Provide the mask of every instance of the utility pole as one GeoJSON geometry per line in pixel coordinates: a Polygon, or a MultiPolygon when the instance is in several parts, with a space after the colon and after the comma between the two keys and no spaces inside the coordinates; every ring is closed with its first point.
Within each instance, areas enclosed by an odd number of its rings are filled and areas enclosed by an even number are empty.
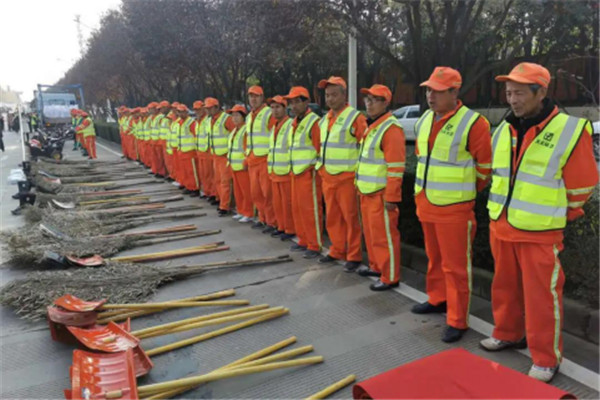
{"type": "Polygon", "coordinates": [[[82,58],[84,55],[84,50],[83,37],[81,27],[81,18],[80,14],[76,14],[74,20],[76,22],[77,32],[77,37],[80,50],[80,54],[82,58]]]}
{"type": "MultiPolygon", "coordinates": [[[[357,43],[356,38],[354,35],[354,31],[352,28],[349,33],[348,40],[348,83],[349,87],[348,90],[348,101],[351,106],[356,108],[357,104],[357,43]]],[[[354,0],[353,3],[354,7],[356,7],[356,0],[354,0]]]]}

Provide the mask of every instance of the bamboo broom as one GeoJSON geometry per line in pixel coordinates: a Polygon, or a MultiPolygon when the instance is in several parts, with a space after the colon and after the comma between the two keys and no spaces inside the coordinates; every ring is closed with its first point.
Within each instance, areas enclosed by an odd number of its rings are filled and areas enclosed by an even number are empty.
{"type": "Polygon", "coordinates": [[[109,203],[115,203],[131,201],[148,200],[150,199],[150,196],[138,196],[136,197],[120,197],[116,199],[106,199],[98,200],[82,201],[78,202],[79,207],[80,206],[93,205],[109,203]]]}
{"type": "Polygon", "coordinates": [[[220,246],[225,242],[217,242],[208,244],[180,249],[154,253],[148,253],[139,255],[108,258],[109,261],[124,262],[129,262],[136,263],[141,262],[156,261],[181,257],[192,255],[205,254],[209,253],[229,250],[229,246],[220,246]]]}
{"type": "Polygon", "coordinates": [[[214,301],[207,301],[185,302],[180,301],[168,302],[144,303],[128,303],[116,304],[108,303],[99,307],[100,310],[121,309],[137,310],[178,308],[185,307],[197,307],[220,306],[243,305],[249,305],[249,300],[216,300],[214,301]]]}
{"type": "Polygon", "coordinates": [[[352,374],[337,382],[314,394],[306,398],[305,400],[314,400],[323,399],[352,383],[356,380],[356,375],[352,374]]]}
{"type": "Polygon", "coordinates": [[[160,229],[145,230],[141,231],[124,233],[103,235],[99,235],[98,237],[108,237],[135,236],[156,236],[158,237],[164,234],[177,233],[190,231],[198,229],[195,225],[189,224],[179,225],[160,229]]]}

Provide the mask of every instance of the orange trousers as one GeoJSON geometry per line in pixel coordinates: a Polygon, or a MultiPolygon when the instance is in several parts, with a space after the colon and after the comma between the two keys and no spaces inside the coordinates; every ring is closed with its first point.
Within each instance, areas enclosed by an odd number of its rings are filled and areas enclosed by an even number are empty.
{"type": "Polygon", "coordinates": [[[199,178],[202,190],[206,196],[210,197],[217,195],[214,181],[214,172],[213,163],[211,155],[207,152],[197,152],[198,158],[199,168],[198,170],[199,174],[199,178]]]}
{"type": "Polygon", "coordinates": [[[259,220],[267,225],[274,226],[276,225],[276,220],[272,202],[272,191],[271,182],[268,173],[267,157],[264,157],[264,162],[248,166],[252,201],[258,212],[259,220]]]}
{"type": "Polygon", "coordinates": [[[199,185],[197,169],[198,169],[197,163],[195,155],[195,151],[191,151],[187,152],[183,152],[179,153],[178,162],[178,182],[182,185],[188,190],[193,191],[199,190],[198,184],[199,185]]]}
{"type": "Polygon", "coordinates": [[[386,210],[383,193],[379,192],[371,195],[360,195],[360,204],[362,221],[369,261],[369,267],[373,270],[381,273],[380,280],[387,284],[393,284],[398,282],[400,278],[400,234],[398,228],[399,210],[390,211],[386,210]]]}
{"type": "Polygon", "coordinates": [[[311,168],[298,175],[292,174],[292,211],[294,224],[299,245],[304,246],[311,250],[320,251],[322,246],[323,213],[321,179],[314,169],[315,168],[311,168]]]}
{"type": "Polygon", "coordinates": [[[172,152],[172,166],[171,177],[177,182],[181,185],[182,185],[181,180],[181,174],[180,157],[180,153],[177,149],[173,149],[172,152]]]}
{"type": "Polygon", "coordinates": [[[231,195],[231,182],[232,180],[231,171],[227,163],[227,156],[215,156],[213,158],[213,165],[216,188],[220,202],[219,209],[228,211],[230,209],[231,195]]]}
{"type": "Polygon", "coordinates": [[[243,170],[241,171],[232,171],[233,179],[233,184],[235,200],[237,211],[240,214],[247,217],[252,218],[254,213],[250,192],[250,180],[248,170],[243,170]]]}
{"type": "Polygon", "coordinates": [[[82,147],[84,146],[83,133],[76,133],[76,142],[80,143],[82,147]]]}
{"type": "Polygon", "coordinates": [[[164,141],[157,141],[153,147],[153,152],[152,171],[156,174],[162,176],[166,176],[167,174],[164,157],[165,152],[164,147],[164,141]]]}
{"type": "Polygon", "coordinates": [[[272,194],[273,206],[276,217],[277,225],[277,229],[288,234],[296,234],[292,210],[292,199],[291,178],[287,177],[283,179],[278,176],[276,178],[272,178],[272,194]]]}
{"type": "Polygon", "coordinates": [[[498,340],[517,341],[526,336],[529,348],[534,364],[543,367],[555,367],[561,362],[562,356],[563,339],[561,334],[563,323],[563,289],[565,278],[558,256],[563,247],[562,243],[548,244],[505,241],[497,238],[492,230],[490,234],[491,248],[495,263],[495,273],[492,285],[492,308],[495,324],[492,336],[498,340]]]}
{"type": "Polygon", "coordinates": [[[429,262],[426,280],[426,288],[430,304],[437,305],[443,302],[447,302],[447,324],[458,329],[467,329],[471,294],[472,270],[471,272],[472,244],[476,230],[476,222],[471,219],[454,223],[441,223],[421,222],[424,234],[425,247],[429,262]]]}
{"type": "Polygon", "coordinates": [[[334,258],[349,261],[362,261],[361,236],[361,232],[357,191],[353,179],[338,181],[324,177],[322,184],[326,210],[326,226],[328,234],[332,244],[329,250],[329,255],[334,258]]]}
{"type": "Polygon", "coordinates": [[[85,142],[84,146],[89,155],[92,159],[96,159],[97,158],[96,151],[96,137],[94,136],[89,136],[84,138],[85,142]]]}
{"type": "Polygon", "coordinates": [[[165,148],[164,158],[165,166],[168,176],[172,178],[173,170],[173,156],[172,154],[168,154],[165,148]]]}

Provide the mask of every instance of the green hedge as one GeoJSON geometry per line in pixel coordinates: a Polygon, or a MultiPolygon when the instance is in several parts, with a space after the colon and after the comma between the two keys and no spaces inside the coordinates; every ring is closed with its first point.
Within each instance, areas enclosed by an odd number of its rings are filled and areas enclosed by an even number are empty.
{"type": "MultiPolygon", "coordinates": [[[[564,250],[560,255],[561,260],[566,277],[565,290],[565,295],[573,299],[581,300],[594,308],[598,308],[599,298],[599,216],[598,191],[597,188],[592,198],[584,207],[586,216],[568,225],[565,231],[564,250]]],[[[416,207],[414,199],[414,184],[416,168],[416,156],[413,154],[407,157],[407,164],[403,184],[403,199],[401,207],[400,227],[402,242],[424,248],[423,231],[416,215],[416,207]]],[[[486,205],[489,188],[478,194],[476,205],[477,232],[473,245],[473,266],[490,271],[494,271],[494,264],[489,245],[489,220],[486,205]]]]}
{"type": "Polygon", "coordinates": [[[95,128],[97,136],[109,141],[114,142],[120,144],[121,140],[119,131],[119,127],[117,123],[108,123],[104,122],[94,121],[95,128]]]}

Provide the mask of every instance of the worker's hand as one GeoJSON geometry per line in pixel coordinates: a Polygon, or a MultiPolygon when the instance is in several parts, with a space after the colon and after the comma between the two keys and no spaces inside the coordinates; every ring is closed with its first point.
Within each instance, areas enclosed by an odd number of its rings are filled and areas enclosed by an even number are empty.
{"type": "Polygon", "coordinates": [[[387,211],[395,211],[398,207],[395,203],[385,202],[385,207],[387,211]]]}

